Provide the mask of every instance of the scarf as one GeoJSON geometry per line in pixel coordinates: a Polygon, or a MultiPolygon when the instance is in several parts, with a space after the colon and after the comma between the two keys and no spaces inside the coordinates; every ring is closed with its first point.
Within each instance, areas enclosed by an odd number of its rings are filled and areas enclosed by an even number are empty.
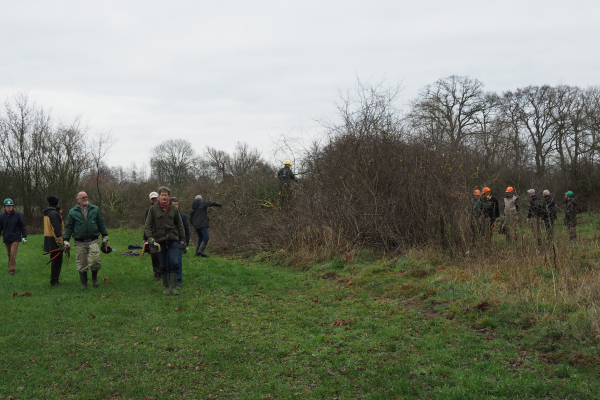
{"type": "Polygon", "coordinates": [[[170,201],[165,204],[164,204],[161,202],[159,202],[159,206],[163,209],[164,212],[166,212],[170,205],[170,201]]]}

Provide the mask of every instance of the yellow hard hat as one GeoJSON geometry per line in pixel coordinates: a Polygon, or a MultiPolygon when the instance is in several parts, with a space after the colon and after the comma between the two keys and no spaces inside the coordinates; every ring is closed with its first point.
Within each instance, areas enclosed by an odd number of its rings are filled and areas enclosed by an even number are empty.
{"type": "Polygon", "coordinates": [[[285,160],[284,165],[290,165],[291,167],[291,162],[290,161],[286,161],[285,160]]]}

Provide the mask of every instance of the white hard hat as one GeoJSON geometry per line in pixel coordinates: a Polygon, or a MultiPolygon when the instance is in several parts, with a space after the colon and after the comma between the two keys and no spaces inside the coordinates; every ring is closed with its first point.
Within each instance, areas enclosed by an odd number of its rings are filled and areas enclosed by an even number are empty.
{"type": "Polygon", "coordinates": [[[151,192],[149,195],[149,199],[158,198],[159,196],[160,195],[156,192],[151,192]]]}

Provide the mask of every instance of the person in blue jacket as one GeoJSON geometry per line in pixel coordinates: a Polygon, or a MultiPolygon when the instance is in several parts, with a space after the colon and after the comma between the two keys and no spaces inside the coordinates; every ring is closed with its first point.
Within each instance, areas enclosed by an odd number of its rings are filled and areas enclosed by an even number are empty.
{"type": "Polygon", "coordinates": [[[25,222],[21,214],[14,209],[13,201],[9,198],[4,200],[5,213],[0,214],[0,233],[3,237],[3,240],[7,251],[8,259],[9,274],[14,276],[16,269],[16,260],[19,242],[26,243],[27,241],[27,232],[25,222]]]}
{"type": "MultiPolygon", "coordinates": [[[[186,246],[189,246],[191,235],[190,233],[188,219],[184,213],[180,212],[181,217],[185,232],[185,238],[186,246]]],[[[182,265],[183,253],[187,251],[187,247],[181,250],[180,248],[178,262],[179,260],[179,268],[177,280],[177,286],[182,286],[182,265]]],[[[179,209],[179,200],[175,197],[171,197],[170,200],[173,205],[179,209]]]]}

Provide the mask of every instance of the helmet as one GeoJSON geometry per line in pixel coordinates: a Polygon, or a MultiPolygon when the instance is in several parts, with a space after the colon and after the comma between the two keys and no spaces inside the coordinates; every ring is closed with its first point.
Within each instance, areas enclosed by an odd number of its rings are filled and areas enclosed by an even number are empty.
{"type": "Polygon", "coordinates": [[[485,194],[490,192],[491,191],[489,187],[484,187],[482,191],[482,194],[485,194]]]}
{"type": "Polygon", "coordinates": [[[514,188],[509,186],[510,187],[507,187],[506,191],[507,193],[511,193],[514,192],[514,188]]]}
{"type": "Polygon", "coordinates": [[[157,192],[152,192],[149,194],[149,198],[150,200],[154,198],[158,198],[159,196],[157,192]]]}
{"type": "Polygon", "coordinates": [[[474,195],[479,195],[482,193],[478,190],[475,190],[474,193],[474,195]]]}
{"type": "Polygon", "coordinates": [[[12,206],[14,205],[12,200],[9,198],[8,198],[4,200],[4,206],[12,206]]]}
{"type": "Polygon", "coordinates": [[[113,248],[108,246],[106,243],[102,243],[102,246],[101,244],[100,249],[102,252],[108,254],[115,250],[113,248]]]}
{"type": "Polygon", "coordinates": [[[290,161],[286,161],[285,160],[284,165],[288,165],[291,166],[291,162],[290,161]]]}
{"type": "Polygon", "coordinates": [[[550,191],[546,189],[546,191],[545,189],[542,193],[542,195],[545,197],[550,195],[550,191]]]}
{"type": "MultiPolygon", "coordinates": [[[[564,194],[567,195],[569,198],[573,198],[574,194],[572,191],[568,191],[564,194]]],[[[6,205],[6,202],[5,203],[6,205]]]]}

